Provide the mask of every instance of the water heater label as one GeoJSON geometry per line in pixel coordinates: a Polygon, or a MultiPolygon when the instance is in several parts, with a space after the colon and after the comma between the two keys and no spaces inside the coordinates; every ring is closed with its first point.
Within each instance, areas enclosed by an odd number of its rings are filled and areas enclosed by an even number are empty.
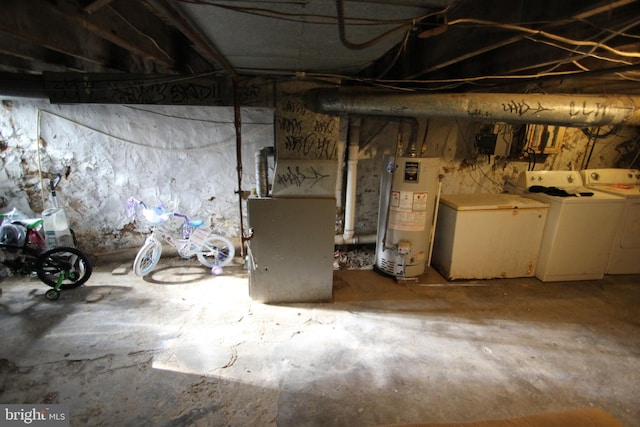
{"type": "Polygon", "coordinates": [[[389,228],[397,230],[410,231],[424,231],[426,223],[426,212],[413,212],[393,211],[390,212],[389,224],[389,228]]]}
{"type": "Polygon", "coordinates": [[[424,231],[426,222],[427,198],[428,193],[424,192],[396,191],[392,191],[391,196],[391,208],[389,214],[389,227],[396,230],[413,231],[424,231]]]}
{"type": "Polygon", "coordinates": [[[406,162],[405,165],[404,178],[404,182],[418,183],[419,170],[420,162],[406,162]]]}
{"type": "Polygon", "coordinates": [[[400,191],[399,194],[398,201],[398,205],[394,207],[400,208],[398,209],[402,210],[406,210],[410,211],[412,210],[413,200],[413,192],[400,191]]]}
{"type": "Polygon", "coordinates": [[[413,204],[412,209],[415,211],[426,211],[427,209],[427,195],[426,191],[421,193],[417,192],[413,194],[413,204]]]}

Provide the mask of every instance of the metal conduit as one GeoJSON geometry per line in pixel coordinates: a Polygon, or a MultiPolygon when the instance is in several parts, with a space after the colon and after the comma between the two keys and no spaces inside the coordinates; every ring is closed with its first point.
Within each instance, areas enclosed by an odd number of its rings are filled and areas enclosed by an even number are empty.
{"type": "Polygon", "coordinates": [[[367,91],[356,89],[317,89],[307,92],[307,102],[310,108],[322,113],[345,113],[369,115],[447,118],[497,122],[543,124],[577,127],[613,125],[621,124],[632,125],[640,125],[640,96],[622,95],[529,94],[484,93],[444,94],[400,93],[396,92],[367,91]]]}

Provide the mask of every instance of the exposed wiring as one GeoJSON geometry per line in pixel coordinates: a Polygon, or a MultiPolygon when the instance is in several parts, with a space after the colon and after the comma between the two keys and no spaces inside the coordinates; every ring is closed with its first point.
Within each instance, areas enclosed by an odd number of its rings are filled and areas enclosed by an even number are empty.
{"type": "MultiPolygon", "coordinates": [[[[168,152],[194,152],[207,151],[224,146],[231,142],[231,140],[223,141],[219,143],[196,147],[180,148],[168,148],[149,145],[114,135],[78,121],[47,110],[39,110],[39,112],[48,114],[55,117],[59,118],[107,137],[118,141],[144,148],[168,152]]],[[[272,128],[266,126],[255,131],[251,135],[259,133],[266,130],[270,130],[272,128]]],[[[230,120],[227,124],[234,124],[230,120]]]]}
{"type": "Polygon", "coordinates": [[[397,62],[403,52],[405,52],[409,38],[411,34],[411,30],[407,30],[406,34],[397,51],[396,54],[392,60],[382,72],[378,74],[378,79],[379,79],[386,75],[397,62]]]}
{"type": "MultiPolygon", "coordinates": [[[[571,70],[573,71],[568,71],[522,75],[488,75],[462,78],[440,79],[418,80],[420,79],[410,80],[404,80],[400,79],[394,80],[377,80],[378,82],[393,83],[454,83],[458,82],[463,83],[474,82],[492,79],[533,79],[541,77],[571,75],[584,72],[582,71],[571,70]]],[[[366,79],[362,79],[361,80],[366,81],[366,79]]]]}
{"type": "MultiPolygon", "coordinates": [[[[614,62],[623,63],[627,65],[631,65],[633,64],[623,60],[618,60],[611,58],[599,56],[594,54],[596,47],[592,47],[588,52],[583,52],[576,50],[566,49],[579,54],[579,58],[571,58],[573,59],[559,61],[556,66],[550,69],[546,70],[547,72],[552,71],[556,68],[570,61],[575,63],[575,59],[582,59],[588,57],[592,57],[601,60],[605,60],[610,62],[614,62]]],[[[600,40],[600,43],[603,43],[618,35],[627,31],[627,30],[636,26],[640,23],[640,21],[635,18],[628,23],[624,25],[618,30],[614,31],[612,30],[610,35],[600,40]]],[[[553,43],[547,42],[557,48],[567,49],[563,47],[553,43]]],[[[604,33],[605,31],[600,32],[604,33]]]]}
{"type": "MultiPolygon", "coordinates": [[[[632,65],[634,62],[627,61],[620,59],[616,59],[594,54],[595,53],[585,53],[576,49],[568,48],[552,42],[546,40],[542,40],[536,39],[532,37],[526,36],[525,39],[538,43],[542,43],[553,47],[558,49],[567,51],[572,53],[579,54],[581,58],[588,57],[600,60],[617,63],[621,63],[627,65],[632,65]]],[[[557,67],[566,63],[566,60],[561,60],[553,69],[557,68],[557,67]]],[[[579,67],[586,71],[589,70],[585,68],[579,67]]],[[[568,62],[574,62],[573,60],[568,62]]]]}
{"type": "MultiPolygon", "coordinates": [[[[211,6],[236,12],[276,19],[320,25],[326,24],[329,25],[334,25],[337,19],[335,15],[308,14],[285,12],[273,9],[237,6],[216,2],[212,0],[178,0],[183,3],[211,6]],[[317,21],[313,21],[309,19],[317,19],[317,21]]],[[[412,19],[396,19],[392,20],[369,18],[346,18],[350,25],[383,25],[406,24],[412,22],[412,19]]],[[[425,19],[422,17],[417,17],[416,20],[425,19]]],[[[301,2],[300,6],[306,5],[301,2]]]]}
{"type": "Polygon", "coordinates": [[[346,47],[353,50],[359,50],[368,48],[376,44],[400,31],[404,31],[409,30],[413,27],[413,23],[404,24],[391,29],[372,39],[361,43],[354,43],[347,40],[345,24],[344,7],[344,0],[336,0],[336,4],[338,20],[338,26],[340,41],[346,47]]]}
{"type": "Polygon", "coordinates": [[[634,140],[634,145],[638,146],[637,147],[637,152],[635,156],[632,161],[631,161],[627,167],[627,168],[631,168],[633,166],[640,155],[640,144],[637,143],[640,141],[640,133],[639,131],[634,140]]]}
{"type": "Polygon", "coordinates": [[[524,155],[527,159],[528,167],[527,171],[531,171],[535,170],[536,165],[537,161],[536,154],[535,150],[530,147],[526,147],[524,151],[523,152],[524,155]]]}
{"type": "MultiPolygon", "coordinates": [[[[450,26],[468,23],[495,27],[543,37],[563,43],[576,46],[590,46],[603,49],[622,57],[640,58],[640,53],[636,52],[627,52],[616,49],[599,42],[576,40],[561,36],[541,30],[536,30],[513,24],[505,24],[493,21],[489,21],[471,18],[463,18],[448,22],[450,26]]],[[[637,20],[635,25],[640,24],[640,20],[637,20]]]]}
{"type": "Polygon", "coordinates": [[[595,132],[591,131],[591,129],[587,128],[581,128],[582,133],[589,138],[601,139],[610,137],[618,132],[621,126],[616,124],[615,126],[611,126],[609,130],[602,134],[600,134],[601,127],[596,128],[595,132]]]}
{"type": "Polygon", "coordinates": [[[632,33],[627,33],[626,30],[613,30],[609,28],[597,26],[591,22],[585,19],[579,19],[579,21],[598,29],[599,29],[603,32],[607,32],[612,34],[616,36],[620,36],[635,39],[640,39],[640,35],[630,34],[632,33]]]}
{"type": "Polygon", "coordinates": [[[143,32],[135,26],[129,21],[121,14],[119,12],[109,5],[108,8],[111,11],[116,15],[126,24],[139,34],[144,37],[150,40],[155,47],[163,54],[173,63],[176,61],[164,50],[159,46],[155,39],[148,35],[143,32]]]}
{"type": "MultiPolygon", "coordinates": [[[[581,164],[581,169],[587,169],[595,147],[598,137],[598,135],[600,128],[596,128],[595,132],[597,132],[593,135],[589,135],[589,137],[587,143],[587,148],[591,143],[588,156],[583,157],[582,166],[581,164]]],[[[584,128],[583,131],[584,133],[584,128]]],[[[586,150],[585,153],[586,155],[586,150]]]]}
{"type": "MultiPolygon", "coordinates": [[[[131,105],[124,105],[124,107],[134,110],[139,111],[150,114],[162,116],[164,117],[190,121],[218,124],[230,124],[234,122],[230,121],[204,119],[200,119],[186,116],[180,116],[169,114],[164,113],[157,111],[148,110],[140,107],[136,107],[131,105]]],[[[272,125],[274,122],[251,122],[250,125],[272,125]]]]}

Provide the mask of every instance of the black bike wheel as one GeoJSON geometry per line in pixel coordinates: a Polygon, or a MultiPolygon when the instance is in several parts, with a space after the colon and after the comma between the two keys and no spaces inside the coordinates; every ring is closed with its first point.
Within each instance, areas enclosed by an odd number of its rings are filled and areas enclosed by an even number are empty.
{"type": "Polygon", "coordinates": [[[35,270],[39,279],[46,284],[52,287],[56,288],[60,279],[62,284],[59,289],[65,290],[75,288],[85,283],[91,275],[92,271],[92,266],[87,256],[77,248],[67,247],[59,247],[46,251],[39,255],[36,261],[35,270]]]}

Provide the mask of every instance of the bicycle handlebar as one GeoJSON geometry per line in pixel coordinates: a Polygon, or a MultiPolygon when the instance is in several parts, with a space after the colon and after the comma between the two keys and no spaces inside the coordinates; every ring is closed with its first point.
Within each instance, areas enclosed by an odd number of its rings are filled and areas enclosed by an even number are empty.
{"type": "Polygon", "coordinates": [[[53,195],[55,195],[55,191],[61,180],[61,175],[60,173],[56,173],[53,177],[50,178],[50,191],[51,191],[53,195]]]}
{"type": "Polygon", "coordinates": [[[142,208],[142,213],[146,220],[156,225],[166,221],[172,216],[183,218],[185,224],[190,225],[191,222],[187,215],[176,212],[167,212],[165,207],[161,204],[157,205],[152,208],[148,208],[146,204],[142,201],[133,197],[129,197],[127,200],[127,214],[129,218],[136,219],[137,213],[136,205],[140,205],[142,208]]]}

